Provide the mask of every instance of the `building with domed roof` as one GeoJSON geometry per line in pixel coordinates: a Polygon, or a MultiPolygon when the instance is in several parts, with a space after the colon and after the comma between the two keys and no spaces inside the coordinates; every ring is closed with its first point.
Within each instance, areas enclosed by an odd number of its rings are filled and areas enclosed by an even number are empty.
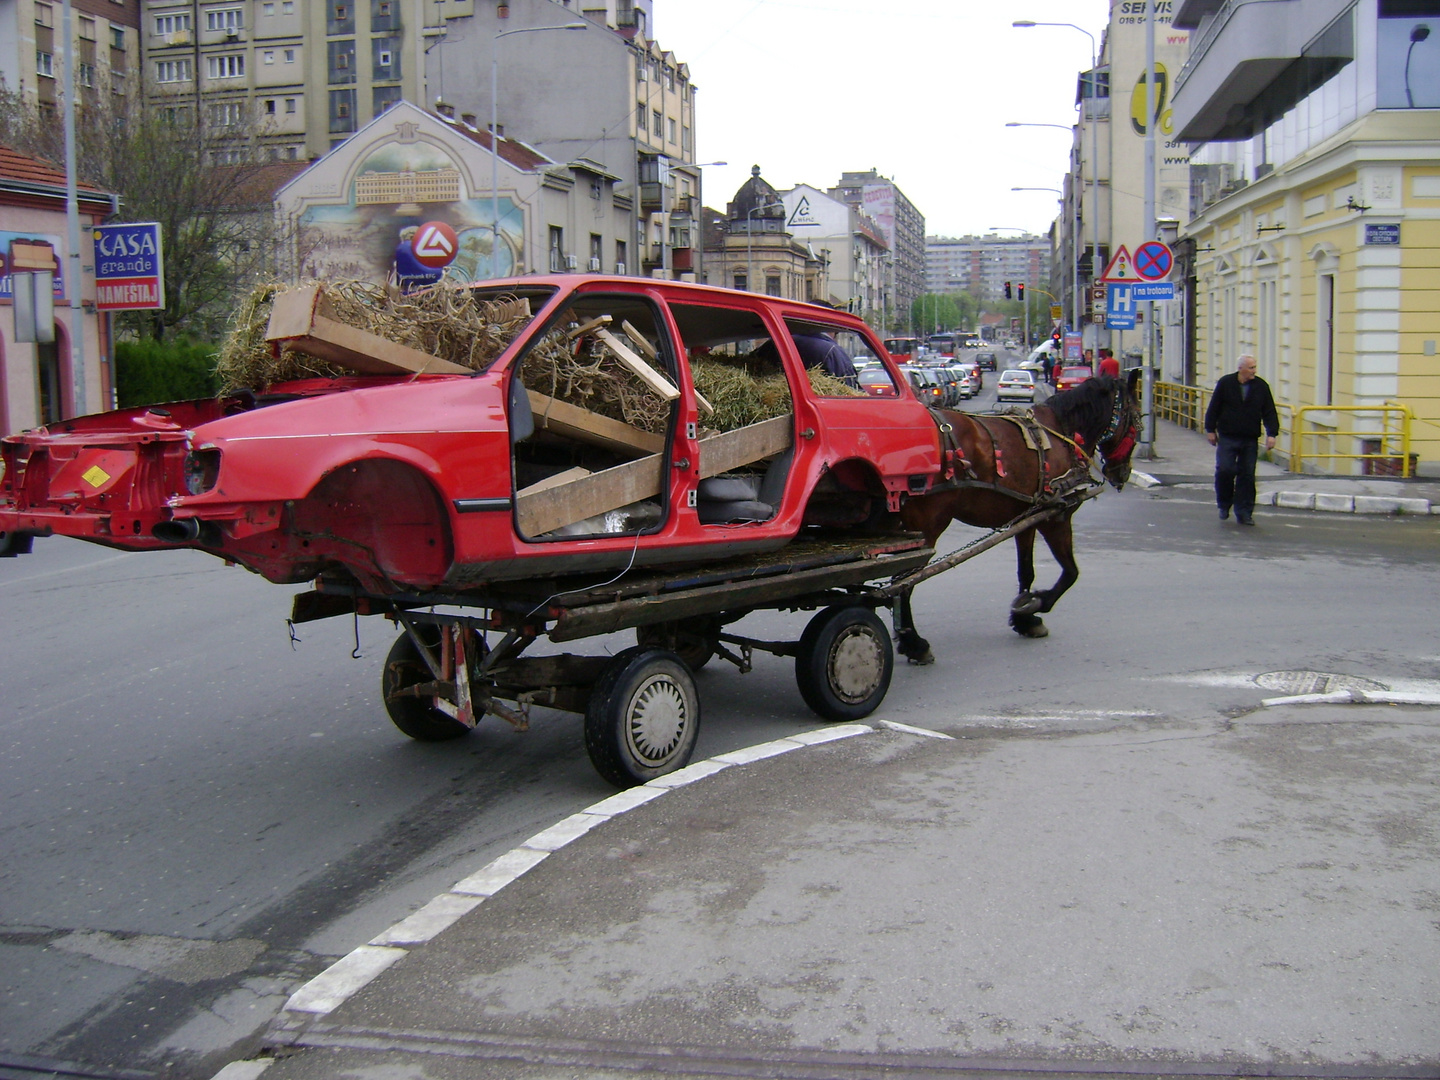
{"type": "Polygon", "coordinates": [[[822,301],[828,296],[823,261],[787,228],[786,209],[779,192],[762,177],[759,165],[754,165],[750,177],[737,191],[722,217],[717,211],[706,209],[704,217],[706,225],[704,283],[804,301],[822,301]]]}

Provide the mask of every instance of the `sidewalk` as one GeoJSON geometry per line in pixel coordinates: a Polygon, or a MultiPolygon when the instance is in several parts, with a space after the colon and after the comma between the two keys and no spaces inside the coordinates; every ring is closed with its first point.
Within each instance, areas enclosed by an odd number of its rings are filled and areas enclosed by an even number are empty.
{"type": "MultiPolygon", "coordinates": [[[[1423,766],[1413,778],[1361,770],[1303,788],[1309,829],[1292,828],[1289,787],[1256,782],[1237,754],[1292,754],[1294,716],[1248,718],[1202,738],[1159,738],[1143,725],[1118,722],[1053,738],[971,738],[883,721],[823,728],[723,755],[604,800],[538,834],[346,957],[295,993],[265,1040],[272,1056],[228,1065],[215,1080],[325,1080],[343,1076],[529,1080],[710,1076],[817,1078],[1136,1075],[1327,1077],[1434,1077],[1440,1048],[1432,1009],[1440,951],[1419,897],[1433,895],[1432,863],[1387,849],[1371,819],[1408,807],[1424,788],[1423,766]]],[[[1391,734],[1428,762],[1436,757],[1423,724],[1391,734]]]]}
{"type": "MultiPolygon", "coordinates": [[[[1394,479],[1368,476],[1327,476],[1288,472],[1280,465],[1262,460],[1256,465],[1257,504],[1283,508],[1334,512],[1384,514],[1440,514],[1440,480],[1429,478],[1394,479]]],[[[1175,487],[1212,489],[1215,453],[1203,434],[1164,420],[1156,420],[1155,457],[1146,460],[1137,453],[1133,461],[1132,483],[1145,487],[1175,487]]]]}

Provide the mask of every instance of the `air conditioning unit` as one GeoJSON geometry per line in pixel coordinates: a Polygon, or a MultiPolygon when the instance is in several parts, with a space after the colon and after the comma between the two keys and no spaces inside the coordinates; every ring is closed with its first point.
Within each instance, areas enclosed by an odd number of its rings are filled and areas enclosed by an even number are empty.
{"type": "Polygon", "coordinates": [[[588,262],[588,270],[593,273],[601,271],[601,259],[597,257],[591,257],[588,262]]]}
{"type": "Polygon", "coordinates": [[[622,262],[617,262],[615,269],[615,273],[622,276],[626,274],[626,265],[622,262]]]}
{"type": "Polygon", "coordinates": [[[567,270],[573,271],[578,268],[578,258],[574,255],[567,255],[565,258],[565,266],[567,270]]]}
{"type": "Polygon", "coordinates": [[[226,28],[225,34],[227,41],[238,41],[240,36],[238,28],[226,28]]]}

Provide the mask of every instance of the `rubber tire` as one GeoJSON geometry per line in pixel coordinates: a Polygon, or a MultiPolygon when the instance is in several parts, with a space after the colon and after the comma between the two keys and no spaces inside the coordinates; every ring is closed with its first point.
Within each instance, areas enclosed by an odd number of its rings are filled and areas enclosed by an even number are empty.
{"type": "MultiPolygon", "coordinates": [[[[695,627],[705,620],[687,620],[683,622],[645,625],[636,627],[636,640],[638,645],[657,648],[670,648],[671,635],[673,630],[674,651],[686,664],[692,673],[700,670],[715,656],[718,637],[704,631],[696,632],[695,627]]],[[[719,626],[717,622],[713,628],[718,636],[719,626]]]]}
{"type": "Polygon", "coordinates": [[[584,723],[586,750],[600,776],[621,789],[639,784],[686,766],[697,742],[700,720],[700,700],[690,670],[675,652],[647,646],[636,646],[618,653],[603,671],[592,692],[584,723]],[[659,728],[646,733],[642,727],[646,711],[659,728]],[[661,745],[648,745],[658,735],[661,745]]]}
{"type": "MultiPolygon", "coordinates": [[[[423,742],[436,742],[454,740],[468,735],[471,729],[464,724],[417,697],[390,698],[393,692],[404,687],[430,681],[432,676],[408,633],[402,633],[391,646],[382,671],[382,699],[389,717],[398,729],[411,738],[423,742]]],[[[427,632],[427,644],[438,643],[438,636],[432,639],[427,632]]]]}
{"type": "Polygon", "coordinates": [[[887,693],[893,672],[894,656],[890,635],[881,619],[868,606],[852,605],[827,608],[812,618],[801,637],[796,658],[796,679],[802,698],[815,713],[829,721],[853,721],[867,716],[879,706],[887,693]]]}

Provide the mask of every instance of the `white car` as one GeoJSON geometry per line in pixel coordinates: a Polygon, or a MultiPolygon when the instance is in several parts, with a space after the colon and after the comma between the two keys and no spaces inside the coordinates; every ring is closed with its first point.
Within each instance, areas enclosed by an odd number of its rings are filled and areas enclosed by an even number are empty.
{"type": "Polygon", "coordinates": [[[1033,374],[1026,370],[1006,369],[998,379],[996,397],[998,401],[1017,400],[1034,402],[1035,396],[1035,383],[1033,374]]]}

